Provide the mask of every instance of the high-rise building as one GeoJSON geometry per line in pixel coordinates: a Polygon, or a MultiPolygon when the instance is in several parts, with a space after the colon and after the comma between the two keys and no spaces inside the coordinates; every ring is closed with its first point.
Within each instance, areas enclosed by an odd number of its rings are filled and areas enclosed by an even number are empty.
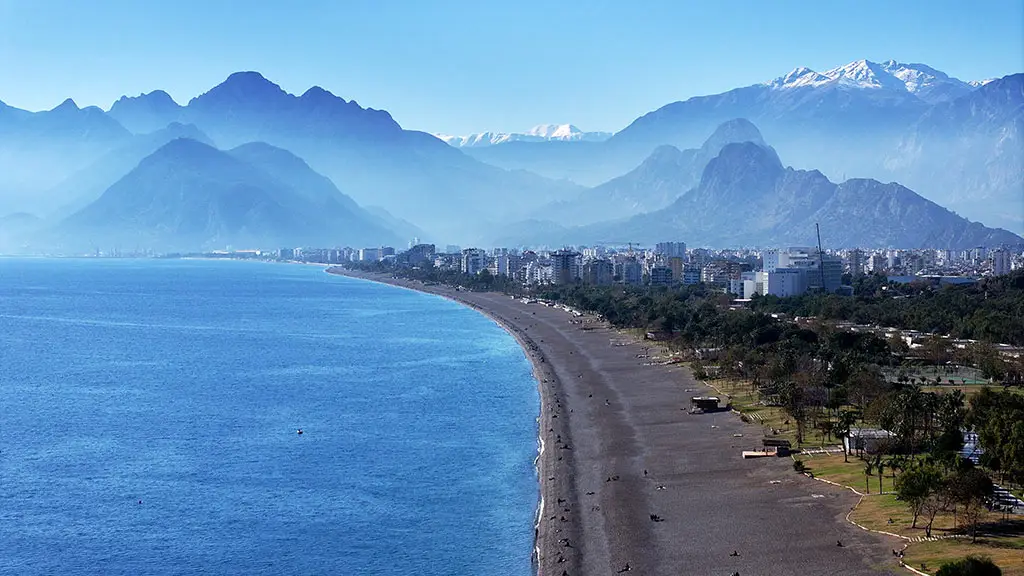
{"type": "Polygon", "coordinates": [[[861,276],[864,272],[864,252],[859,249],[854,249],[849,251],[848,256],[848,268],[851,275],[855,278],[861,276]]]}
{"type": "Polygon", "coordinates": [[[372,261],[379,261],[381,258],[381,253],[380,248],[364,248],[359,250],[359,261],[365,262],[372,261]]]}
{"type": "Polygon", "coordinates": [[[669,257],[667,260],[668,267],[672,270],[673,278],[678,281],[682,279],[683,275],[683,271],[685,266],[684,261],[684,257],[680,256],[675,257],[669,257]]]}
{"type": "Polygon", "coordinates": [[[643,279],[643,269],[641,263],[635,257],[627,256],[616,262],[615,267],[615,274],[622,283],[629,285],[638,285],[642,283],[643,279]]]}
{"type": "Polygon", "coordinates": [[[825,292],[832,293],[836,292],[842,285],[843,262],[840,258],[827,254],[819,255],[815,253],[809,261],[810,265],[805,267],[807,271],[807,289],[814,290],[824,290],[825,292]]]}
{"type": "Polygon", "coordinates": [[[405,262],[412,266],[419,266],[429,261],[433,261],[435,253],[435,246],[432,244],[417,244],[413,246],[402,255],[405,262]]]}
{"type": "Polygon", "coordinates": [[[612,263],[606,259],[593,259],[583,265],[582,279],[585,284],[598,285],[608,285],[612,283],[614,274],[614,269],[612,263]]]}
{"type": "Polygon", "coordinates": [[[992,267],[992,276],[998,276],[1010,273],[1012,264],[1011,254],[1008,250],[1002,249],[998,249],[991,252],[990,255],[992,267]]]}
{"type": "Polygon", "coordinates": [[[485,250],[473,248],[463,249],[460,269],[465,274],[474,275],[478,274],[486,268],[487,259],[485,250]]]}
{"type": "Polygon", "coordinates": [[[873,254],[868,260],[868,268],[871,273],[875,274],[879,274],[887,270],[887,256],[880,254],[873,254]]]}
{"type": "Polygon", "coordinates": [[[779,255],[779,251],[774,249],[762,252],[761,256],[762,260],[762,270],[766,272],[772,272],[780,266],[779,255]]]}
{"type": "Polygon", "coordinates": [[[571,284],[576,282],[580,277],[580,253],[570,250],[559,250],[551,253],[552,279],[555,284],[571,284]]]}
{"type": "Polygon", "coordinates": [[[502,250],[503,251],[495,251],[490,260],[488,268],[490,272],[493,276],[510,276],[510,257],[506,251],[502,250]]]}
{"type": "Polygon", "coordinates": [[[683,274],[681,279],[683,284],[688,285],[695,285],[701,283],[701,274],[702,270],[701,267],[694,265],[688,265],[684,267],[683,274]]]}
{"type": "Polygon", "coordinates": [[[656,254],[669,258],[674,257],[685,257],[686,253],[686,246],[685,242],[661,242],[656,244],[655,251],[656,254]]]}
{"type": "Polygon", "coordinates": [[[673,279],[672,270],[666,266],[656,266],[650,269],[650,281],[651,285],[667,285],[671,284],[673,279]]]}

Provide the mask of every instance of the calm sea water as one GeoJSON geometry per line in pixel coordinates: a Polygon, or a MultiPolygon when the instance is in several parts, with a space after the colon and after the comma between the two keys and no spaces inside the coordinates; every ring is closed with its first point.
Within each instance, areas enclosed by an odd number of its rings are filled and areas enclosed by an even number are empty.
{"type": "Polygon", "coordinates": [[[235,262],[0,259],[0,572],[8,574],[332,574],[529,575],[537,491],[535,472],[537,393],[528,362],[513,339],[487,318],[446,300],[391,287],[331,276],[316,267],[235,262]]]}

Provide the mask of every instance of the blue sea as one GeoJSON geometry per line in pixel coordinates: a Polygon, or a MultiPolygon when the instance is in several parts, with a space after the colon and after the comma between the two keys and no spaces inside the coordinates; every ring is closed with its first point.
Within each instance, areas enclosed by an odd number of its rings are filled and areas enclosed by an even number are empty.
{"type": "Polygon", "coordinates": [[[513,338],[485,317],[450,301],[393,287],[333,276],[314,266],[218,261],[0,259],[0,574],[60,574],[529,575],[538,491],[534,466],[539,400],[529,363],[513,338]]]}

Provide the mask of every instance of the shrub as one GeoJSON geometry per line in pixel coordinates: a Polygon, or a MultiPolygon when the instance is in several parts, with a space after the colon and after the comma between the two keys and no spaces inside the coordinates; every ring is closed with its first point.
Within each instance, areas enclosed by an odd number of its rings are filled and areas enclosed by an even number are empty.
{"type": "Polygon", "coordinates": [[[969,556],[962,559],[944,564],[940,568],[935,576],[1001,576],[1003,571],[988,558],[973,556],[969,556]]]}
{"type": "Polygon", "coordinates": [[[806,466],[802,460],[795,459],[793,463],[793,469],[797,472],[803,473],[806,470],[806,466]]]}

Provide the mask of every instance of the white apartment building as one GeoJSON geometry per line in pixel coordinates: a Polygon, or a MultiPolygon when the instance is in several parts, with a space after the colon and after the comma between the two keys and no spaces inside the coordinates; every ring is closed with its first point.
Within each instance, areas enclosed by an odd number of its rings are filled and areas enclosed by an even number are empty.
{"type": "Polygon", "coordinates": [[[510,259],[507,252],[496,252],[489,261],[488,269],[493,276],[510,276],[510,259]]]}
{"type": "Polygon", "coordinates": [[[362,262],[373,261],[377,261],[381,260],[381,252],[380,248],[364,248],[359,250],[358,260],[362,262]]]}
{"type": "Polygon", "coordinates": [[[758,287],[757,292],[763,295],[771,295],[781,297],[801,295],[807,290],[807,268],[778,268],[772,272],[758,272],[757,281],[758,287]]]}
{"type": "Polygon", "coordinates": [[[998,276],[1008,274],[1011,272],[1012,266],[1012,257],[1010,251],[1003,249],[999,249],[992,252],[990,255],[992,267],[992,276],[998,276]]]}

